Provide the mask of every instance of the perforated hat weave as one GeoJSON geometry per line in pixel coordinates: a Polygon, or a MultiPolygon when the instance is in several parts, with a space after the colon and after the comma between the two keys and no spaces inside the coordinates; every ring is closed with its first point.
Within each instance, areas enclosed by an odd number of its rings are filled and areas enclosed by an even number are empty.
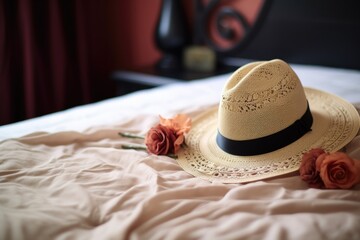
{"type": "Polygon", "coordinates": [[[339,150],[354,138],[359,129],[360,123],[359,115],[353,106],[345,100],[335,95],[318,90],[303,87],[297,75],[286,62],[277,59],[271,61],[251,63],[240,68],[231,75],[223,88],[219,106],[209,110],[194,120],[192,129],[186,137],[186,147],[179,152],[177,161],[184,170],[195,176],[215,182],[232,183],[240,183],[254,181],[273,177],[293,172],[298,170],[303,153],[315,147],[320,147],[330,152],[339,150]]]}

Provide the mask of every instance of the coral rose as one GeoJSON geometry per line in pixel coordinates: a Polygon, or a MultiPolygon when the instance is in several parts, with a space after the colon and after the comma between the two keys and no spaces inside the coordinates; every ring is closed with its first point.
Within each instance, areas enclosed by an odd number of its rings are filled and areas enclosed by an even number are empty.
{"type": "Polygon", "coordinates": [[[145,138],[145,143],[149,152],[158,155],[163,155],[172,154],[176,152],[175,149],[175,144],[176,142],[178,137],[177,137],[175,132],[171,129],[161,125],[162,124],[158,124],[157,126],[151,128],[148,132],[145,138]]]}
{"type": "Polygon", "coordinates": [[[303,155],[299,171],[301,179],[308,183],[309,186],[315,188],[323,188],[324,184],[320,176],[319,172],[316,168],[316,160],[319,156],[323,154],[326,155],[326,154],[323,149],[318,148],[317,149],[313,149],[303,155]]]}
{"type": "Polygon", "coordinates": [[[360,182],[360,174],[359,161],[354,160],[344,153],[340,152],[336,152],[331,154],[319,156],[316,162],[316,167],[319,172],[322,179],[326,188],[337,189],[335,188],[347,189],[351,188],[356,184],[360,182]]]}
{"type": "Polygon", "coordinates": [[[191,118],[184,114],[177,114],[171,119],[166,119],[160,116],[160,124],[166,127],[171,128],[175,131],[177,135],[182,135],[186,133],[190,130],[191,126],[191,118]]]}

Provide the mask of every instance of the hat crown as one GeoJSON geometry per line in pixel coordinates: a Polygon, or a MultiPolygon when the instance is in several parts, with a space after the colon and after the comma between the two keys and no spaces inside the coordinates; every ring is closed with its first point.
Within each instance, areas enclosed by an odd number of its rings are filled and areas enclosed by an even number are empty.
{"type": "Polygon", "coordinates": [[[276,59],[271,61],[261,62],[255,62],[240,68],[232,74],[225,85],[223,90],[219,108],[218,123],[218,129],[220,134],[229,139],[237,141],[256,139],[264,137],[280,131],[291,125],[303,115],[307,108],[307,102],[302,85],[298,77],[288,64],[281,60],[276,59]]]}

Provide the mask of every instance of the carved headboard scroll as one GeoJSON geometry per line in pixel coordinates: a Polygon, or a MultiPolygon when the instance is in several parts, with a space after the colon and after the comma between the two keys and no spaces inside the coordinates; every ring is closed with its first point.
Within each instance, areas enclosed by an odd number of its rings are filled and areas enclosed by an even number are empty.
{"type": "Polygon", "coordinates": [[[225,27],[220,23],[224,17],[229,17],[234,19],[242,25],[246,33],[244,37],[238,42],[229,48],[223,48],[217,45],[211,38],[206,24],[210,14],[216,6],[221,1],[217,0],[211,0],[204,9],[201,19],[200,31],[206,44],[216,51],[220,59],[227,63],[229,59],[239,59],[239,62],[244,59],[259,60],[266,60],[276,58],[281,58],[291,63],[310,64],[345,68],[360,69],[360,22],[359,5],[358,0],[348,0],[344,1],[334,0],[303,0],[299,1],[277,0],[265,0],[257,19],[253,26],[249,26],[241,13],[228,7],[224,7],[217,14],[217,28],[220,36],[224,38],[232,38],[232,30],[225,27]]]}

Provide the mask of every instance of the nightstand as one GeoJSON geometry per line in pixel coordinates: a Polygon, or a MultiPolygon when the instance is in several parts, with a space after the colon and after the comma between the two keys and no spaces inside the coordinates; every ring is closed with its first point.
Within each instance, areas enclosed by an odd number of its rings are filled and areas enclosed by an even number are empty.
{"type": "Polygon", "coordinates": [[[146,67],[136,68],[128,70],[120,70],[113,72],[111,78],[116,82],[117,86],[117,94],[120,95],[143,89],[151,88],[168,84],[179,82],[192,81],[190,80],[200,79],[232,72],[236,70],[239,67],[229,66],[219,66],[215,71],[208,73],[190,71],[183,69],[174,70],[170,71],[157,69],[156,67],[152,66],[148,66],[146,67]]]}

